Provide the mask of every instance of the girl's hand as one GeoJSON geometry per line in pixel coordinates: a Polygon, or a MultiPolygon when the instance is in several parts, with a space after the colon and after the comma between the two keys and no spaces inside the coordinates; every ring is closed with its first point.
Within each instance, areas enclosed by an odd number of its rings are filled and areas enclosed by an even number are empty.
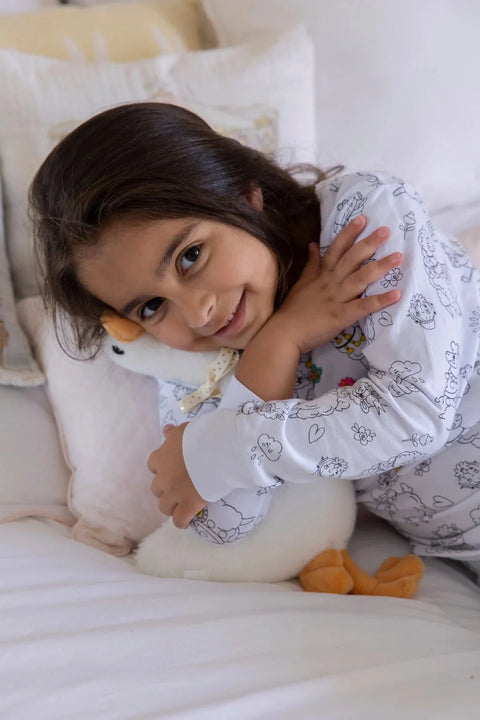
{"type": "Polygon", "coordinates": [[[159,498],[159,508],[162,513],[172,516],[175,526],[182,529],[187,528],[192,518],[206,505],[206,501],[202,499],[196,490],[189,476],[183,459],[182,442],[184,431],[188,423],[177,426],[168,426],[164,427],[165,443],[151,454],[148,461],[148,468],[155,475],[151,487],[153,494],[159,498]]]}
{"type": "Polygon", "coordinates": [[[318,245],[311,243],[309,259],[300,278],[290,291],[282,306],[274,313],[244,350],[235,372],[237,379],[263,400],[293,398],[300,355],[334,338],[339,332],[353,324],[366,315],[380,310],[397,301],[400,295],[397,290],[367,297],[360,297],[369,284],[377,280],[403,260],[401,253],[395,253],[381,260],[364,264],[389,235],[389,228],[381,228],[354,245],[357,238],[364,228],[366,221],[364,217],[359,217],[340,232],[321,260],[318,245]]]}
{"type": "Polygon", "coordinates": [[[315,347],[334,338],[339,332],[367,315],[378,311],[398,301],[401,293],[397,290],[370,296],[361,297],[367,286],[383,277],[387,272],[401,263],[403,256],[399,251],[377,261],[367,262],[376,250],[390,235],[389,228],[381,227],[365,238],[355,243],[356,239],[365,227],[366,219],[362,215],[347,225],[337,236],[327,250],[324,256],[320,258],[318,247],[314,242],[309,245],[309,258],[300,278],[290,291],[284,302],[272,319],[297,346],[301,353],[309,351],[315,347]]]}

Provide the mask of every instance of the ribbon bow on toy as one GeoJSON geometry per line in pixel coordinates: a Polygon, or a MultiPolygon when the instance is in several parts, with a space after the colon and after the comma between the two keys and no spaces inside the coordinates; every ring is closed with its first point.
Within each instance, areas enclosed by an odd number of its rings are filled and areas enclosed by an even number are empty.
{"type": "MultiPolygon", "coordinates": [[[[220,382],[236,365],[239,359],[239,351],[228,348],[222,348],[217,356],[210,363],[207,368],[205,382],[181,399],[178,404],[182,413],[188,413],[210,397],[221,397],[220,382]]],[[[111,337],[123,343],[133,343],[145,334],[145,329],[133,321],[120,316],[113,311],[105,311],[102,316],[101,321],[104,328],[111,337]]],[[[174,351],[179,354],[189,355],[180,351],[174,351]]],[[[169,367],[170,376],[174,368],[169,367]]],[[[159,343],[152,338],[152,342],[159,343]]],[[[168,352],[174,352],[170,348],[168,352]]]]}
{"type": "Polygon", "coordinates": [[[235,367],[239,359],[239,351],[228,348],[222,348],[217,357],[207,368],[207,379],[200,387],[183,397],[178,403],[180,410],[185,413],[188,413],[201,403],[210,397],[221,397],[221,393],[218,387],[218,382],[235,367]]]}

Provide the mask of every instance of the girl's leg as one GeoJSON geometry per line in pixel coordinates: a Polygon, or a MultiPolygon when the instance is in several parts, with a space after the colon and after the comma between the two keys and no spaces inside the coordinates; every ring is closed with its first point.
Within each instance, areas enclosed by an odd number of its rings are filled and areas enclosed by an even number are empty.
{"type": "Polygon", "coordinates": [[[253,490],[238,489],[226,497],[216,502],[208,504],[190,523],[190,527],[202,537],[210,542],[220,544],[233,543],[244,538],[263,519],[269,508],[272,493],[276,488],[261,488],[253,490]]]}
{"type": "Polygon", "coordinates": [[[457,427],[457,439],[449,441],[442,451],[429,458],[419,456],[416,462],[395,468],[375,478],[359,481],[360,488],[357,497],[375,513],[388,520],[403,535],[410,540],[412,551],[419,556],[449,558],[460,566],[459,562],[476,564],[480,563],[480,445],[478,441],[480,434],[480,422],[471,428],[457,427]],[[363,484],[372,483],[364,489],[363,484]]]}

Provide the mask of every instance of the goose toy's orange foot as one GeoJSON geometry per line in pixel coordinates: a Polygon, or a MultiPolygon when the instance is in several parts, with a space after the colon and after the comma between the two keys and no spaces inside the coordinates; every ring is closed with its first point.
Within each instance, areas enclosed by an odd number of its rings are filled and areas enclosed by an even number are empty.
{"type": "Polygon", "coordinates": [[[346,550],[337,550],[329,549],[316,556],[301,572],[299,576],[300,582],[305,591],[344,594],[378,595],[402,598],[411,598],[416,594],[424,572],[424,563],[420,558],[414,555],[408,555],[400,558],[392,557],[385,561],[375,575],[370,575],[357,566],[346,550]]]}
{"type": "Polygon", "coordinates": [[[305,567],[301,572],[299,576],[300,583],[305,590],[311,592],[318,592],[342,594],[348,594],[353,590],[354,582],[352,576],[344,566],[344,561],[342,551],[333,549],[328,549],[318,555],[309,563],[305,567]]]}

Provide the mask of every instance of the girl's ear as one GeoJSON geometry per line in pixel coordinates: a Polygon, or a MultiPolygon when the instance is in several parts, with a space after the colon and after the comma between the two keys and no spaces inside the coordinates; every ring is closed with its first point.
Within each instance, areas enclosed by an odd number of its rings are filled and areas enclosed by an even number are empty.
{"type": "Polygon", "coordinates": [[[121,342],[132,342],[138,339],[146,331],[141,326],[131,320],[122,317],[113,311],[105,311],[101,317],[101,322],[104,328],[111,337],[121,342]]]}
{"type": "Polygon", "coordinates": [[[261,189],[258,185],[254,185],[251,189],[249,194],[247,198],[250,205],[255,209],[260,212],[263,210],[263,194],[261,189]]]}

